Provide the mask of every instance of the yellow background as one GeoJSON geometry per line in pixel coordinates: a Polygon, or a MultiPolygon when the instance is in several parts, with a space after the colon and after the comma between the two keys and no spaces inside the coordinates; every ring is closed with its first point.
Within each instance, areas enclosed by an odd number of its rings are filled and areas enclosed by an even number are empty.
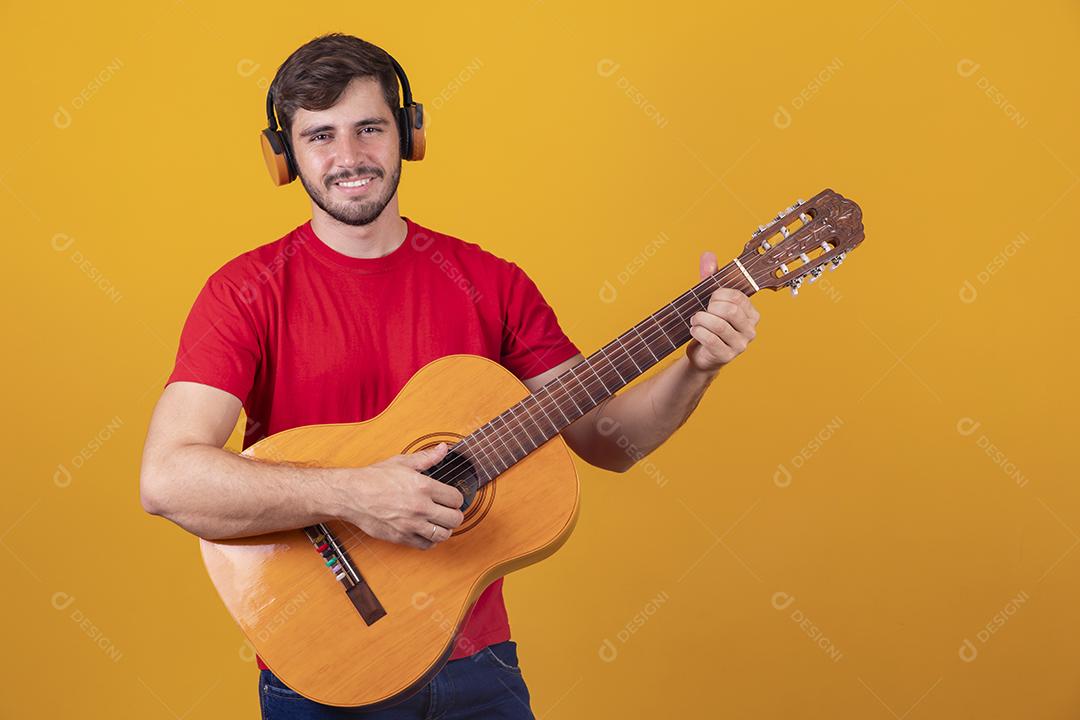
{"type": "Polygon", "coordinates": [[[1080,155],[1076,134],[1080,10],[1074,2],[946,4],[917,0],[767,4],[504,2],[478,4],[247,4],[182,1],[136,4],[6,4],[0,11],[5,72],[0,207],[9,238],[4,272],[7,481],[0,519],[0,563],[5,579],[0,717],[256,717],[256,673],[251,655],[205,577],[193,538],[138,506],[138,465],[147,419],[171,364],[181,323],[206,275],[237,254],[280,236],[310,216],[302,188],[273,189],[257,149],[266,85],[287,53],[323,31],[347,31],[383,45],[403,63],[430,117],[428,160],[404,169],[402,213],[518,262],[536,280],[574,340],[588,353],[694,283],[702,249],[733,257],[757,225],[794,200],[829,186],[862,204],[868,238],[840,270],[798,296],[763,292],[758,340],[717,381],[687,426],[629,474],[613,475],[582,464],[583,510],[577,531],[559,555],[508,579],[507,603],[539,717],[1070,718],[1079,714],[1080,495],[1075,467],[1075,233],[1080,155]],[[606,282],[618,290],[614,303],[600,297],[606,282]]]}

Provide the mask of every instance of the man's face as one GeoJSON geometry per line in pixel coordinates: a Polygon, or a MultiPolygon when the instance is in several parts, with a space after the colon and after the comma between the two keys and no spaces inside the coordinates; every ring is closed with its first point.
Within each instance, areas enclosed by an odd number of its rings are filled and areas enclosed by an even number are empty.
{"type": "Polygon", "coordinates": [[[312,200],[326,213],[340,222],[355,226],[366,225],[377,219],[395,194],[400,177],[401,162],[398,132],[394,117],[383,96],[378,82],[373,78],[357,78],[352,81],[334,106],[322,111],[296,110],[291,127],[293,149],[301,181],[312,200]]]}

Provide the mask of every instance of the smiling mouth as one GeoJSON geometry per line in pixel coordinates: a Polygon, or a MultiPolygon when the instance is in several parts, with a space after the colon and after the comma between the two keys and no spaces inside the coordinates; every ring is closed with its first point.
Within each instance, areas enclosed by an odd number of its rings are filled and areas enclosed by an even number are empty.
{"type": "Polygon", "coordinates": [[[344,188],[357,188],[365,186],[370,183],[370,181],[374,179],[373,177],[365,177],[357,179],[341,181],[334,183],[336,186],[344,188]]]}

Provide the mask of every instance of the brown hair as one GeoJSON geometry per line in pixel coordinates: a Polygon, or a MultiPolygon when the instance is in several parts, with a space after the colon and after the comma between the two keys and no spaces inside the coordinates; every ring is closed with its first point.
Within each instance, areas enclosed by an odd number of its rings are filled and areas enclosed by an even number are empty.
{"type": "Polygon", "coordinates": [[[328,109],[336,103],[353,78],[375,78],[381,86],[384,98],[392,111],[399,107],[398,81],[389,54],[380,48],[354,36],[338,33],[331,33],[313,39],[293,52],[280,66],[270,88],[281,126],[290,140],[293,117],[299,107],[313,112],[328,109]]]}

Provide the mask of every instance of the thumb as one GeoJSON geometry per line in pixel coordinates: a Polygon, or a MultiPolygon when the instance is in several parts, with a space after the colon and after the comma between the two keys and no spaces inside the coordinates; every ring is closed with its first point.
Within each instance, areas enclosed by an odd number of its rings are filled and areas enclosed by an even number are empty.
{"type": "Polygon", "coordinates": [[[716,254],[710,251],[707,251],[702,254],[700,262],[700,268],[701,280],[716,272],[718,266],[716,254]]]}
{"type": "Polygon", "coordinates": [[[444,441],[437,445],[417,452],[407,456],[410,466],[417,470],[424,470],[438,463],[447,454],[448,446],[444,441]]]}

